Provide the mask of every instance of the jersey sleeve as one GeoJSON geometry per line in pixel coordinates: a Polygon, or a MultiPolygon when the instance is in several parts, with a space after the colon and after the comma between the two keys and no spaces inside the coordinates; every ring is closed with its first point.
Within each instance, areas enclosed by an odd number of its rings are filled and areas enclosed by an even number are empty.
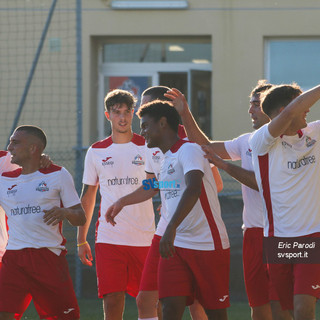
{"type": "Polygon", "coordinates": [[[83,178],[83,184],[95,186],[98,184],[98,179],[99,181],[98,175],[94,161],[94,156],[92,148],[90,147],[86,155],[85,160],[83,178]]]}
{"type": "Polygon", "coordinates": [[[184,175],[190,171],[195,170],[199,170],[203,172],[204,174],[205,170],[205,162],[209,163],[207,162],[209,161],[204,158],[204,153],[201,149],[201,147],[194,143],[185,143],[181,148],[180,152],[179,153],[179,161],[183,167],[183,171],[184,175]]]}
{"type": "Polygon", "coordinates": [[[241,159],[241,148],[244,140],[247,135],[248,134],[245,134],[233,139],[225,141],[224,144],[225,148],[229,155],[232,161],[242,160],[241,159]]]}
{"type": "Polygon", "coordinates": [[[67,208],[71,207],[80,203],[80,201],[79,197],[75,188],[73,179],[70,173],[64,168],[62,168],[61,171],[61,183],[60,196],[62,203],[65,208],[67,208]]]}
{"type": "Polygon", "coordinates": [[[9,152],[5,151],[0,151],[0,174],[4,173],[2,172],[12,171],[18,168],[19,167],[15,164],[12,164],[11,161],[11,155],[9,152]]]}
{"type": "Polygon", "coordinates": [[[264,155],[269,152],[270,149],[274,144],[278,138],[278,137],[275,138],[270,135],[268,128],[268,124],[266,124],[260,128],[254,133],[250,136],[249,140],[249,144],[252,150],[253,154],[257,156],[264,155]]]}
{"type": "Polygon", "coordinates": [[[145,166],[145,172],[150,173],[154,173],[154,170],[152,166],[152,154],[153,150],[156,150],[153,148],[148,148],[146,145],[145,149],[146,147],[145,153],[146,157],[145,166]]]}

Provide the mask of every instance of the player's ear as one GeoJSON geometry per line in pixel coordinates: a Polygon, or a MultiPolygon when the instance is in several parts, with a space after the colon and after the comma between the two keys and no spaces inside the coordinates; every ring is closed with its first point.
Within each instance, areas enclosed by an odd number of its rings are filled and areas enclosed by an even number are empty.
{"type": "Polygon", "coordinates": [[[160,127],[162,128],[166,126],[167,124],[167,118],[163,116],[163,117],[160,118],[159,123],[160,127]]]}
{"type": "Polygon", "coordinates": [[[108,120],[110,120],[110,116],[108,112],[109,111],[105,111],[105,115],[108,120]]]}

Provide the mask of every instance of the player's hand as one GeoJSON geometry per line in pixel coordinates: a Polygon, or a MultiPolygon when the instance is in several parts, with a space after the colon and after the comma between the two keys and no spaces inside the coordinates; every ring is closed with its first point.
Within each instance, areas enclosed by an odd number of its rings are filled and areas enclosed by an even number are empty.
{"type": "Polygon", "coordinates": [[[50,167],[53,163],[53,162],[48,155],[44,154],[42,154],[40,160],[40,168],[46,168],[50,167]]]}
{"type": "Polygon", "coordinates": [[[164,96],[172,100],[172,104],[179,114],[180,115],[182,115],[185,110],[189,108],[189,107],[184,95],[177,89],[176,88],[172,88],[165,93],[164,96]]]}
{"type": "Polygon", "coordinates": [[[175,252],[174,245],[173,245],[176,233],[176,230],[171,227],[168,225],[165,232],[160,241],[160,249],[159,247],[161,257],[167,259],[173,256],[175,252]]]}
{"type": "Polygon", "coordinates": [[[51,226],[57,225],[57,224],[65,219],[67,215],[67,210],[64,208],[58,207],[56,206],[49,210],[43,210],[44,213],[43,220],[47,225],[53,225],[51,226]]]}
{"type": "Polygon", "coordinates": [[[211,148],[210,144],[208,145],[202,145],[201,147],[202,149],[205,153],[204,157],[209,160],[210,163],[214,164],[217,168],[225,170],[224,169],[227,163],[213,151],[213,148],[211,148]]]}
{"type": "Polygon", "coordinates": [[[107,222],[112,224],[114,227],[116,224],[116,223],[114,219],[123,208],[124,207],[122,204],[120,198],[119,200],[112,204],[107,210],[106,215],[105,213],[105,218],[107,222]]]}
{"type": "Polygon", "coordinates": [[[78,248],[78,256],[83,265],[91,266],[93,265],[92,263],[93,259],[91,249],[89,244],[87,242],[79,247],[78,248]]]}

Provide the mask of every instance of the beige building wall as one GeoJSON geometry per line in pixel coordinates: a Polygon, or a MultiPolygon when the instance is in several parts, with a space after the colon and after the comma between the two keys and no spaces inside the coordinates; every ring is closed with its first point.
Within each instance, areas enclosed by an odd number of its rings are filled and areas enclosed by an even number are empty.
{"type": "MultiPolygon", "coordinates": [[[[319,37],[320,23],[320,6],[318,1],[306,0],[288,0],[276,1],[240,0],[236,1],[222,0],[188,0],[189,8],[185,10],[114,10],[109,7],[112,1],[98,0],[83,0],[83,30],[83,60],[84,144],[90,144],[96,135],[95,129],[97,98],[97,80],[99,40],[108,41],[108,37],[168,36],[209,36],[212,41],[212,136],[216,139],[229,139],[251,130],[251,122],[247,112],[248,108],[248,95],[258,79],[265,78],[265,59],[264,46],[265,40],[271,37],[319,37]]],[[[320,111],[314,110],[308,120],[320,119],[320,111]]]]}

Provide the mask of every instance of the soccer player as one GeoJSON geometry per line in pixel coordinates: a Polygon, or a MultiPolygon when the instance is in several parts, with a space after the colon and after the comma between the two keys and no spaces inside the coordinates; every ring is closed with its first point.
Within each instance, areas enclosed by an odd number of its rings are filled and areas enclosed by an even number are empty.
{"type": "MultiPolygon", "coordinates": [[[[320,166],[318,159],[320,152],[320,121],[315,121],[310,123],[306,123],[306,116],[313,104],[320,99],[320,86],[315,87],[303,93],[297,84],[276,86],[267,93],[262,103],[262,110],[270,117],[271,122],[263,126],[254,133],[249,142],[252,150],[254,170],[261,195],[263,199],[264,216],[265,220],[264,235],[267,239],[274,237],[279,240],[283,237],[289,237],[295,240],[303,241],[303,237],[320,237],[320,206],[319,202],[320,186],[319,182],[320,166]]],[[[275,284],[281,305],[285,309],[294,309],[294,320],[315,319],[315,309],[316,301],[320,296],[320,264],[303,260],[289,264],[268,264],[271,280],[275,284]]]]}
{"type": "Polygon", "coordinates": [[[80,225],[85,223],[85,216],[71,176],[64,168],[54,165],[46,169],[40,169],[41,154],[46,145],[46,136],[40,128],[33,126],[21,126],[16,129],[11,137],[8,149],[11,154],[11,162],[21,167],[13,171],[5,172],[0,176],[0,203],[6,213],[9,229],[9,238],[5,253],[3,257],[0,275],[0,319],[13,319],[15,313],[20,314],[24,311],[25,301],[30,295],[45,314],[41,314],[41,318],[54,319],[80,319],[79,310],[65,256],[65,240],[62,234],[62,223],[65,218],[73,225],[80,225]]]}
{"type": "Polygon", "coordinates": [[[125,291],[134,297],[138,294],[141,275],[144,263],[154,232],[154,212],[151,198],[147,201],[124,208],[118,216],[117,223],[115,227],[105,221],[105,213],[110,205],[122,196],[132,192],[142,185],[142,181],[145,177],[145,157],[146,148],[144,138],[132,132],[131,126],[134,109],[135,100],[130,92],[122,90],[114,90],[107,94],[105,101],[106,117],[111,122],[112,130],[111,136],[101,141],[94,143],[89,149],[86,156],[83,182],[82,203],[87,215],[87,222],[84,227],[80,227],[78,233],[78,254],[83,264],[92,265],[92,256],[90,247],[86,239],[94,208],[97,189],[100,188],[101,202],[100,212],[97,224],[96,243],[95,250],[99,297],[103,298],[104,314],[105,319],[121,320],[124,309],[125,291]]]}
{"type": "Polygon", "coordinates": [[[229,305],[228,285],[229,281],[229,242],[225,227],[221,217],[216,187],[208,161],[204,158],[199,145],[178,138],[179,115],[169,102],[155,101],[144,105],[138,110],[138,115],[141,119],[141,131],[146,140],[148,148],[159,147],[165,157],[161,165],[159,181],[163,182],[166,188],[160,189],[162,205],[165,209],[163,213],[169,223],[160,241],[160,251],[161,257],[159,265],[159,296],[163,306],[163,319],[180,319],[186,305],[190,305],[195,297],[205,309],[209,319],[227,319],[226,309],[229,305]]]}
{"type": "MultiPolygon", "coordinates": [[[[252,156],[248,141],[251,133],[244,134],[232,140],[224,141],[210,141],[198,127],[188,107],[188,105],[183,95],[178,90],[173,89],[166,95],[173,100],[173,104],[179,113],[185,126],[187,132],[191,139],[196,142],[204,145],[203,149],[206,153],[206,157],[210,159],[217,167],[224,170],[233,177],[242,183],[242,192],[244,205],[243,212],[243,228],[244,232],[243,245],[243,264],[245,285],[251,311],[251,316],[253,320],[257,320],[284,319],[292,319],[290,313],[281,309],[274,287],[270,284],[267,268],[263,261],[263,216],[262,201],[259,194],[252,164],[252,156]],[[224,161],[220,158],[227,159],[231,159],[232,161],[241,160],[242,167],[237,166],[229,162],[224,161]]],[[[270,121],[269,117],[261,111],[261,94],[273,86],[264,80],[259,80],[256,87],[250,92],[250,106],[248,111],[252,120],[252,125],[253,129],[257,129],[270,121]]]]}
{"type": "MultiPolygon", "coordinates": [[[[158,271],[158,262],[160,257],[159,248],[159,244],[161,237],[165,230],[167,223],[165,215],[161,215],[144,267],[140,285],[139,293],[137,297],[137,303],[139,315],[139,319],[157,319],[158,289],[158,283],[157,279],[158,271]]],[[[143,185],[129,195],[124,196],[119,199],[107,210],[106,217],[108,222],[115,224],[114,219],[124,206],[143,201],[158,193],[158,189],[151,188],[148,182],[155,181],[154,179],[158,179],[160,172],[160,167],[163,157],[162,151],[158,148],[148,148],[147,152],[145,172],[146,170],[146,179],[143,185]]],[[[170,88],[163,86],[155,86],[147,89],[142,93],[141,100],[141,105],[155,100],[170,101],[164,95],[170,88]]],[[[206,315],[203,309],[199,303],[196,301],[189,307],[191,315],[194,320],[207,319],[206,315]]],[[[212,170],[217,186],[218,193],[222,190],[223,186],[222,180],[216,167],[213,165],[212,170]]],[[[186,137],[185,131],[183,127],[179,125],[178,134],[181,139],[186,137]]]]}

